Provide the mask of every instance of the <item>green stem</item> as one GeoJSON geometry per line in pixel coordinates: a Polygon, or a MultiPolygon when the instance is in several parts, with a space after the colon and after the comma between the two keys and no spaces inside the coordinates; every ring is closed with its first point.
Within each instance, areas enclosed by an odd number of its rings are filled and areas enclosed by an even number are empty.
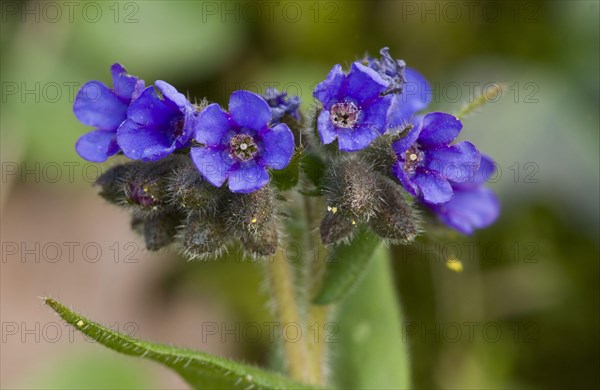
{"type": "Polygon", "coordinates": [[[460,119],[470,114],[478,108],[495,99],[501,94],[503,89],[505,88],[505,84],[494,84],[491,88],[487,90],[477,97],[471,102],[466,104],[455,116],[460,119]]]}
{"type": "Polygon", "coordinates": [[[328,352],[327,343],[325,343],[325,332],[327,324],[331,317],[331,305],[315,305],[310,302],[319,290],[322,282],[325,270],[326,250],[322,244],[318,230],[319,216],[318,210],[325,207],[322,198],[317,198],[305,197],[304,202],[305,212],[310,241],[310,258],[306,259],[308,271],[308,292],[305,296],[308,298],[307,319],[307,323],[314,336],[309,342],[308,347],[311,358],[313,372],[319,384],[325,385],[327,381],[326,377],[328,352]]]}
{"type": "Polygon", "coordinates": [[[267,272],[274,302],[274,308],[276,319],[282,330],[289,324],[293,324],[302,328],[302,337],[298,340],[288,337],[283,331],[281,334],[281,341],[282,345],[288,372],[292,379],[309,384],[316,384],[318,383],[311,368],[311,361],[305,338],[304,327],[295,293],[293,272],[292,268],[286,259],[282,248],[278,248],[274,257],[267,261],[267,272]]]}

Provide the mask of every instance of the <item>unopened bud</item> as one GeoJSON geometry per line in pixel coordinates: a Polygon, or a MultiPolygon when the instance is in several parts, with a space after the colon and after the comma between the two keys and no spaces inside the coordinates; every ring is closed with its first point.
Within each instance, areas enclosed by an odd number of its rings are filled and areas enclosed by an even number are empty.
{"type": "Polygon", "coordinates": [[[350,237],[356,226],[356,221],[337,212],[333,212],[334,208],[329,207],[327,213],[323,219],[320,226],[320,231],[322,242],[326,245],[333,244],[350,237]]]}
{"type": "Polygon", "coordinates": [[[137,174],[128,181],[125,185],[125,191],[128,203],[132,208],[134,213],[145,216],[160,212],[163,207],[168,204],[169,200],[168,189],[168,184],[174,170],[185,162],[186,157],[179,155],[171,155],[163,159],[156,161],[143,163],[137,174]]]}
{"type": "Polygon", "coordinates": [[[181,209],[208,214],[214,214],[224,193],[223,189],[214,186],[209,183],[203,178],[189,157],[184,162],[175,168],[170,177],[167,188],[171,204],[181,209]]]}
{"type": "Polygon", "coordinates": [[[344,159],[344,160],[332,162],[327,169],[324,181],[324,191],[328,197],[327,204],[331,207],[336,207],[339,213],[351,219],[358,220],[367,220],[378,212],[381,206],[382,200],[381,190],[377,184],[378,175],[364,162],[358,159],[344,159]]]}
{"type": "Polygon", "coordinates": [[[255,192],[247,194],[230,194],[223,208],[223,216],[228,232],[236,238],[240,238],[246,234],[254,234],[263,230],[265,226],[272,224],[275,211],[272,191],[267,186],[255,192]]]}
{"type": "Polygon", "coordinates": [[[273,194],[269,187],[265,187],[255,192],[247,194],[231,194],[228,198],[224,207],[223,216],[228,233],[241,241],[247,251],[256,256],[264,256],[274,254],[277,244],[277,234],[275,218],[275,210],[273,194]]]}
{"type": "Polygon", "coordinates": [[[199,214],[200,213],[191,213],[187,218],[181,236],[181,244],[183,248],[184,255],[189,258],[193,259],[200,258],[198,259],[217,258],[226,247],[231,240],[220,222],[199,214]]]}
{"type": "Polygon", "coordinates": [[[405,198],[402,191],[399,186],[390,180],[380,178],[380,184],[382,190],[384,204],[380,212],[370,220],[370,226],[380,237],[391,240],[395,243],[399,243],[406,244],[411,242],[415,239],[419,232],[420,219],[416,213],[405,198]]]}
{"type": "Polygon", "coordinates": [[[178,226],[180,226],[182,222],[182,216],[177,212],[174,211],[170,213],[162,213],[145,218],[143,222],[143,233],[147,249],[151,251],[156,251],[171,244],[174,240],[176,235],[178,226]]]}
{"type": "Polygon", "coordinates": [[[253,257],[261,257],[274,255],[277,249],[278,241],[278,235],[275,223],[271,223],[263,227],[260,231],[253,234],[244,234],[239,238],[245,250],[253,257]]]}
{"type": "Polygon", "coordinates": [[[360,152],[362,158],[377,172],[385,176],[391,177],[392,173],[392,166],[396,163],[397,158],[392,148],[392,140],[394,137],[387,134],[374,140],[370,146],[360,152]]]}
{"type": "Polygon", "coordinates": [[[97,178],[94,185],[99,187],[99,195],[103,198],[111,203],[124,206],[127,202],[126,186],[141,170],[144,164],[143,162],[135,161],[129,163],[113,166],[97,178]]]}

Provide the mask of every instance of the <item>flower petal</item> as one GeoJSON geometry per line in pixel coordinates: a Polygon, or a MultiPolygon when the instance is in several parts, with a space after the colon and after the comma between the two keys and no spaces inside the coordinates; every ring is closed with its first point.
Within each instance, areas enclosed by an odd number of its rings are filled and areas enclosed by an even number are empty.
{"type": "Polygon", "coordinates": [[[324,110],[319,114],[318,121],[318,130],[320,139],[323,144],[329,144],[333,142],[338,136],[338,134],[335,127],[332,123],[330,119],[330,114],[328,110],[324,110]]]}
{"type": "Polygon", "coordinates": [[[264,150],[262,160],[265,165],[275,169],[283,169],[288,165],[294,152],[294,138],[292,132],[286,124],[281,123],[271,128],[266,130],[262,135],[264,150]]]}
{"type": "Polygon", "coordinates": [[[426,115],[423,119],[422,123],[423,129],[419,137],[419,143],[423,145],[431,147],[448,145],[450,143],[457,137],[462,128],[462,124],[460,120],[454,116],[446,113],[434,112],[426,115]]]}
{"type": "Polygon", "coordinates": [[[468,180],[459,183],[453,182],[452,184],[453,188],[459,189],[465,191],[474,189],[482,185],[489,180],[495,176],[496,172],[496,163],[489,156],[481,154],[481,158],[480,163],[478,168],[471,171],[468,180]]]}
{"type": "Polygon", "coordinates": [[[370,104],[365,107],[363,112],[364,118],[360,126],[367,126],[372,128],[380,134],[384,134],[387,130],[386,125],[386,120],[387,114],[394,96],[388,95],[374,101],[370,104]]]}
{"type": "Polygon", "coordinates": [[[154,128],[142,126],[127,118],[117,131],[117,141],[126,156],[132,159],[148,161],[153,161],[158,160],[170,154],[175,150],[175,146],[170,138],[163,132],[159,131],[154,128]]]}
{"type": "Polygon", "coordinates": [[[473,178],[473,173],[477,171],[480,163],[480,154],[476,147],[470,142],[464,141],[457,144],[428,150],[425,154],[424,166],[430,170],[438,173],[443,177],[455,183],[461,183],[473,178]]]}
{"type": "Polygon", "coordinates": [[[365,125],[355,129],[339,129],[338,135],[339,149],[343,151],[352,152],[361,150],[367,147],[377,138],[381,135],[376,126],[371,126],[365,125]]]}
{"type": "Polygon", "coordinates": [[[419,192],[418,188],[414,182],[410,179],[403,169],[403,165],[401,161],[397,161],[392,167],[392,172],[398,179],[404,188],[409,194],[413,196],[417,196],[419,192]]]}
{"type": "Polygon", "coordinates": [[[404,98],[405,103],[413,108],[416,112],[424,109],[428,106],[432,99],[431,87],[427,79],[419,72],[415,69],[408,67],[404,68],[404,74],[406,82],[404,85],[402,94],[404,98]]]}
{"type": "Polygon", "coordinates": [[[379,95],[385,91],[388,85],[388,83],[374,70],[357,62],[354,62],[351,67],[350,71],[342,86],[343,94],[352,98],[360,105],[363,106],[367,103],[379,97],[379,95]]]}
{"type": "Polygon", "coordinates": [[[80,137],[76,143],[76,151],[81,157],[89,161],[96,162],[103,162],[107,160],[107,158],[117,153],[119,150],[116,140],[116,132],[99,130],[95,130],[87,133],[80,137]]]}
{"type": "Polygon", "coordinates": [[[440,204],[448,202],[452,198],[453,192],[452,187],[446,179],[440,175],[434,172],[428,172],[418,168],[413,181],[418,187],[422,198],[426,203],[435,204],[440,204]]]}
{"type": "Polygon", "coordinates": [[[391,145],[397,157],[404,161],[404,155],[407,150],[416,142],[418,138],[422,128],[418,123],[413,128],[409,130],[407,134],[402,138],[391,145]]]}
{"type": "Polygon", "coordinates": [[[483,228],[489,226],[498,218],[500,211],[500,204],[498,199],[494,193],[489,189],[482,186],[472,190],[464,191],[458,190],[454,192],[454,196],[448,203],[438,206],[431,207],[445,224],[467,235],[473,233],[474,229],[483,228]]]}
{"type": "Polygon", "coordinates": [[[239,193],[251,193],[265,186],[269,181],[269,175],[265,168],[256,163],[256,161],[250,161],[245,163],[240,164],[238,169],[233,168],[229,176],[228,183],[229,188],[232,192],[239,193]]]}
{"type": "Polygon", "coordinates": [[[221,187],[228,177],[234,161],[227,155],[226,151],[221,148],[195,147],[191,149],[190,154],[195,165],[204,178],[216,187],[221,187]]]}
{"type": "Polygon", "coordinates": [[[481,158],[479,168],[476,172],[472,182],[475,184],[482,184],[486,182],[496,174],[496,164],[491,157],[483,154],[481,154],[481,158]]]}
{"type": "Polygon", "coordinates": [[[122,122],[126,119],[127,111],[127,104],[120,100],[118,96],[104,84],[98,81],[90,81],[83,85],[76,97],[73,108],[74,114],[80,122],[86,125],[96,127],[103,130],[116,130],[122,122]]]}
{"type": "Polygon", "coordinates": [[[132,99],[132,97],[137,88],[143,88],[144,84],[143,80],[140,80],[136,77],[128,74],[125,68],[119,63],[116,63],[111,66],[111,71],[113,83],[113,90],[118,97],[128,104],[132,99]]]}
{"type": "Polygon", "coordinates": [[[243,128],[244,127],[258,131],[264,129],[267,125],[271,118],[271,111],[267,102],[260,96],[252,92],[243,90],[233,92],[229,101],[229,113],[234,123],[243,128]]]}
{"type": "Polygon", "coordinates": [[[131,103],[127,112],[127,118],[142,126],[148,126],[163,127],[169,124],[175,115],[180,115],[181,113],[174,105],[166,104],[158,95],[154,86],[150,86],[145,88],[137,99],[131,103]]]}
{"type": "Polygon", "coordinates": [[[193,110],[185,110],[183,127],[179,136],[177,133],[177,129],[174,131],[173,127],[170,127],[170,131],[172,132],[171,139],[174,139],[175,145],[177,149],[182,148],[189,146],[189,142],[194,132],[194,128],[197,117],[197,113],[193,110]]]}
{"type": "Polygon", "coordinates": [[[199,142],[208,146],[213,146],[220,145],[223,141],[224,136],[232,127],[229,116],[226,112],[223,111],[219,105],[215,103],[208,106],[199,114],[195,121],[194,127],[195,139],[199,142]]]}
{"type": "Polygon", "coordinates": [[[183,114],[187,109],[191,109],[191,104],[188,100],[184,95],[177,91],[177,89],[168,83],[158,79],[155,83],[156,87],[162,94],[163,99],[166,104],[170,105],[174,108],[177,107],[183,114]]]}
{"type": "Polygon", "coordinates": [[[337,102],[339,93],[343,82],[346,76],[343,71],[341,65],[337,64],[332,68],[327,77],[327,78],[316,86],[313,92],[313,96],[320,101],[326,109],[329,109],[333,104],[337,102]]]}

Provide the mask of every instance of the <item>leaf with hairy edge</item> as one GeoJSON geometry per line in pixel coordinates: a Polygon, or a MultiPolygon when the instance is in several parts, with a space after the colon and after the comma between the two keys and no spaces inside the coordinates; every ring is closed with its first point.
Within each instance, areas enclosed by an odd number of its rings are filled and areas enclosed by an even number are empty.
{"type": "Polygon", "coordinates": [[[361,226],[358,230],[357,234],[353,237],[349,244],[344,243],[331,247],[331,253],[327,259],[326,269],[321,289],[313,300],[314,304],[329,304],[337,302],[343,299],[351,290],[364,276],[370,264],[373,253],[377,249],[381,242],[378,236],[365,226],[361,226]]]}
{"type": "Polygon", "coordinates": [[[182,349],[171,346],[147,343],[113,331],[94,322],[70,310],[56,300],[49,298],[44,298],[44,302],[69,324],[104,346],[127,355],[141,357],[155,361],[173,369],[195,389],[247,389],[251,388],[272,389],[287,389],[310,388],[310,386],[294,382],[278,374],[266,371],[256,367],[239,363],[223,358],[196,351],[182,349]]]}

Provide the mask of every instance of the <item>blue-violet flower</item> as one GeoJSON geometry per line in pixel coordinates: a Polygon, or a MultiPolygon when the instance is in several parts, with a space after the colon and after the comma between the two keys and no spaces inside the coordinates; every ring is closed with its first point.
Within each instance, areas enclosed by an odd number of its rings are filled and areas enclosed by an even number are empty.
{"type": "Polygon", "coordinates": [[[356,151],[366,148],[374,139],[386,132],[386,118],[392,99],[391,95],[382,96],[389,84],[376,71],[356,62],[352,64],[350,72],[346,75],[339,64],[334,66],[325,80],[317,85],[312,95],[323,104],[323,110],[319,113],[317,127],[322,144],[329,144],[337,139],[340,151],[356,151]]]}
{"type": "Polygon", "coordinates": [[[472,143],[465,141],[453,145],[449,145],[457,136],[462,128],[462,124],[459,119],[449,114],[435,112],[428,114],[410,130],[406,136],[392,144],[397,161],[392,168],[393,172],[405,189],[412,195],[420,198],[427,204],[440,204],[448,202],[452,198],[453,192],[451,183],[460,183],[469,179],[469,173],[478,168],[480,161],[480,153],[472,143]]]}
{"type": "Polygon", "coordinates": [[[126,119],[119,128],[117,138],[119,145],[127,157],[138,160],[151,161],[158,160],[170,154],[177,149],[189,146],[195,114],[193,107],[186,97],[169,84],[159,80],[154,85],[143,90],[139,97],[129,106],[126,119]]]}
{"type": "Polygon", "coordinates": [[[392,93],[393,98],[389,112],[387,127],[392,129],[402,127],[413,120],[414,114],[425,109],[431,101],[431,86],[425,77],[415,69],[406,66],[403,60],[394,60],[389,53],[389,48],[386,47],[380,50],[381,59],[367,56],[363,61],[371,68],[378,72],[388,83],[386,93],[392,93]]]}
{"type": "Polygon", "coordinates": [[[493,223],[499,215],[500,211],[500,203],[494,192],[485,186],[485,182],[495,173],[495,167],[494,163],[490,157],[482,155],[480,165],[473,179],[460,183],[456,183],[452,184],[454,195],[450,201],[441,205],[428,205],[438,216],[442,222],[460,232],[464,234],[472,234],[474,230],[486,227],[493,223]]]}
{"type": "Polygon", "coordinates": [[[294,151],[294,138],[288,125],[281,123],[269,128],[272,114],[270,107],[262,97],[249,91],[236,91],[230,97],[228,113],[217,104],[208,105],[198,116],[194,128],[194,139],[204,146],[191,148],[191,156],[196,166],[205,179],[215,186],[220,187],[227,180],[229,188],[232,192],[245,193],[253,192],[265,186],[270,179],[266,168],[283,169],[289,164],[294,151]]]}
{"type": "Polygon", "coordinates": [[[274,88],[268,88],[263,96],[271,108],[272,116],[271,121],[274,123],[278,123],[283,119],[284,115],[288,114],[297,121],[300,121],[301,117],[299,111],[301,101],[299,96],[293,96],[287,97],[287,92],[280,92],[274,88]]]}
{"type": "Polygon", "coordinates": [[[397,93],[402,91],[403,85],[406,81],[404,73],[407,64],[402,60],[394,60],[389,53],[389,47],[385,47],[380,50],[381,60],[374,57],[367,56],[364,61],[369,67],[379,73],[388,83],[388,88],[385,93],[397,93]]]}
{"type": "Polygon", "coordinates": [[[116,140],[117,129],[127,117],[127,110],[131,102],[135,100],[144,87],[144,81],[128,74],[121,64],[116,63],[111,66],[113,85],[112,90],[102,82],[94,80],[84,84],[75,98],[73,109],[75,115],[80,122],[86,125],[95,127],[96,129],[81,136],[76,143],[76,151],[84,159],[95,162],[102,162],[120,150],[116,140]]]}

